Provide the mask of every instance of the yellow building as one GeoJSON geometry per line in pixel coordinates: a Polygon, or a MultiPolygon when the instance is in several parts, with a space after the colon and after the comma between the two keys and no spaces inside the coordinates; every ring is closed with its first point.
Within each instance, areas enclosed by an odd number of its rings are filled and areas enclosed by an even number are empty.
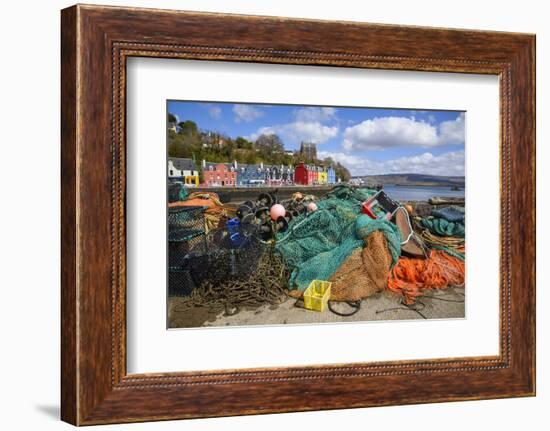
{"type": "Polygon", "coordinates": [[[184,177],[185,179],[185,184],[189,185],[193,185],[198,186],[199,184],[199,175],[188,175],[184,177]]]}
{"type": "Polygon", "coordinates": [[[168,176],[170,179],[184,182],[187,185],[192,185],[199,186],[199,173],[193,160],[189,159],[181,158],[177,158],[171,157],[168,161],[168,176]]]}
{"type": "Polygon", "coordinates": [[[318,184],[327,184],[328,182],[328,173],[322,168],[320,168],[318,172],[318,176],[317,181],[318,179],[318,184]]]}

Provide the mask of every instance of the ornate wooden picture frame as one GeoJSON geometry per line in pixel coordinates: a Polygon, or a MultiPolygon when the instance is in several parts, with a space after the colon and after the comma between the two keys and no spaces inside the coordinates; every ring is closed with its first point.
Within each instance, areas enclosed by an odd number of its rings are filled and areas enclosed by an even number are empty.
{"type": "Polygon", "coordinates": [[[62,11],[61,43],[62,47],[62,189],[62,385],[61,414],[63,420],[78,425],[361,407],[535,395],[535,35],[263,17],[78,5],[62,11]],[[147,374],[126,373],[125,178],[126,141],[125,132],[126,60],[133,56],[301,65],[324,65],[359,68],[470,73],[498,75],[500,84],[500,152],[501,156],[500,235],[500,355],[492,357],[468,357],[337,365],[147,374]]]}

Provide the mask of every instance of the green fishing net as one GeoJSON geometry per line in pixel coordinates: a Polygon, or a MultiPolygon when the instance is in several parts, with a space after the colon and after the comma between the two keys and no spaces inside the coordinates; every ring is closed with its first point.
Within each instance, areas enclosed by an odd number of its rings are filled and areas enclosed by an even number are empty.
{"type": "Polygon", "coordinates": [[[421,225],[427,229],[432,233],[436,235],[447,237],[458,237],[465,238],[465,224],[461,222],[451,222],[444,218],[434,217],[428,217],[421,220],[421,225]]]}
{"type": "Polygon", "coordinates": [[[183,185],[184,184],[178,183],[172,183],[168,185],[168,201],[171,202],[175,202],[182,201],[186,200],[189,194],[183,185]]]}
{"type": "Polygon", "coordinates": [[[395,263],[400,253],[400,237],[397,227],[391,223],[381,219],[375,220],[361,214],[361,204],[372,196],[376,191],[368,189],[353,189],[349,187],[341,186],[336,188],[316,203],[318,208],[315,212],[303,214],[292,220],[287,230],[277,234],[275,249],[284,257],[286,264],[291,269],[290,286],[303,291],[307,288],[310,282],[315,279],[326,280],[335,272],[354,249],[363,246],[363,238],[375,230],[382,230],[386,236],[395,263]]]}

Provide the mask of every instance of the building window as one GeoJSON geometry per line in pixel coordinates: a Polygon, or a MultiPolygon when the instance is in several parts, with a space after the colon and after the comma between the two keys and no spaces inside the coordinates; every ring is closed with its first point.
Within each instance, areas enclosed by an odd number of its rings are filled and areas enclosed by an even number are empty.
{"type": "Polygon", "coordinates": [[[170,176],[171,176],[175,175],[173,174],[173,170],[170,170],[169,172],[170,176]]]}

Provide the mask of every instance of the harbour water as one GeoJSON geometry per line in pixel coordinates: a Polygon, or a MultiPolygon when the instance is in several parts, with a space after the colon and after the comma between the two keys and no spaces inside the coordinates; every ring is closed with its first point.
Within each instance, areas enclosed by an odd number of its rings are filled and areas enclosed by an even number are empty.
{"type": "Polygon", "coordinates": [[[451,188],[447,186],[444,187],[440,186],[406,186],[384,185],[383,190],[392,198],[399,201],[426,201],[431,198],[436,197],[458,197],[465,198],[465,189],[457,190],[451,190],[451,188]]]}

